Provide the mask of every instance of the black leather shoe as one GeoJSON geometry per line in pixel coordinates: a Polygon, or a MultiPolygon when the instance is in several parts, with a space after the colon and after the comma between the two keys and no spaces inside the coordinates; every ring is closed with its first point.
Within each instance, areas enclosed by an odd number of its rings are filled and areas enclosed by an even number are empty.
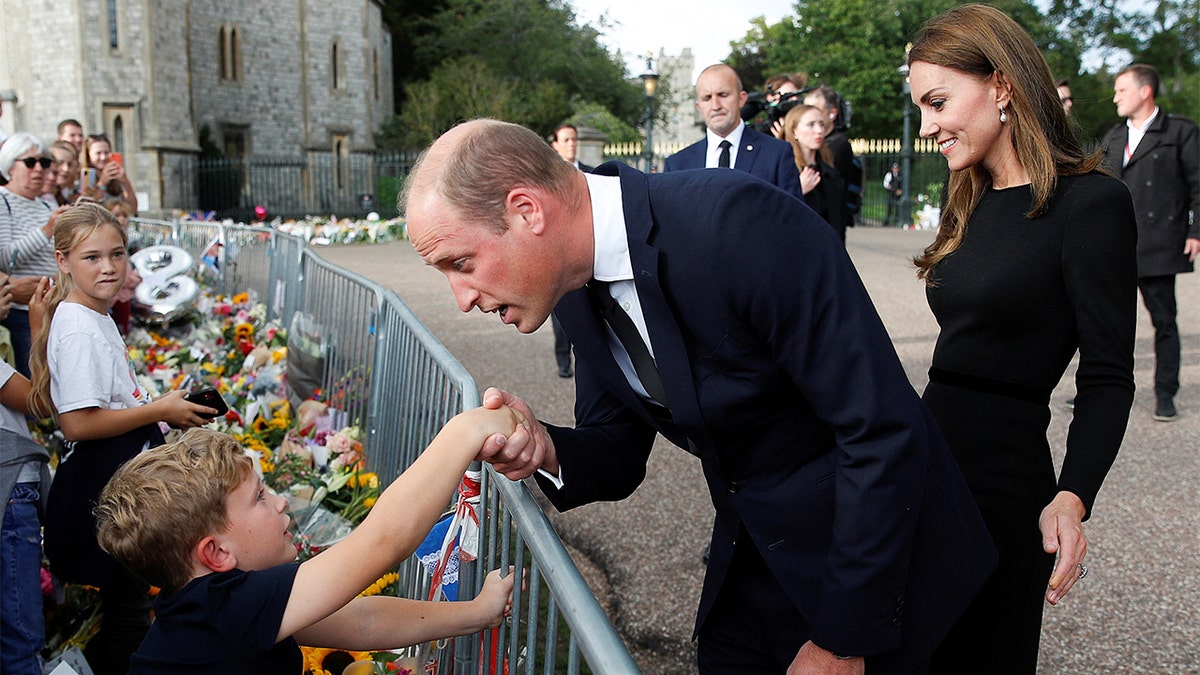
{"type": "Polygon", "coordinates": [[[1167,396],[1162,396],[1157,399],[1156,409],[1153,418],[1155,421],[1166,422],[1171,422],[1177,419],[1177,412],[1173,402],[1173,397],[1167,396]]]}
{"type": "Polygon", "coordinates": [[[569,367],[564,368],[559,368],[558,373],[559,377],[564,378],[569,378],[573,377],[573,370],[569,367]]]}

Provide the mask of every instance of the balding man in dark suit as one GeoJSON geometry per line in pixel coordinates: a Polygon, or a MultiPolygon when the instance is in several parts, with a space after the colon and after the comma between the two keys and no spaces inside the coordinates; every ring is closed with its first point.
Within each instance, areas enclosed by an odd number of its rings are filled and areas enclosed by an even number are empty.
{"type": "Polygon", "coordinates": [[[783,189],[804,201],[792,148],[788,143],[756,131],[742,122],[740,112],[747,99],[741,80],[734,69],[724,64],[715,64],[702,71],[696,82],[696,106],[705,118],[706,137],[667,158],[664,165],[664,172],[709,168],[731,168],[749,173],[783,189]]]}

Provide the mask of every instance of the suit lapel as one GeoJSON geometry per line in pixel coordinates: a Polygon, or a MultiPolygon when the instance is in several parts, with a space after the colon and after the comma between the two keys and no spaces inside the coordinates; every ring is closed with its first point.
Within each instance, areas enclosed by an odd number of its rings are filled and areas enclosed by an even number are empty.
{"type": "Polygon", "coordinates": [[[643,174],[621,170],[621,184],[629,248],[635,284],[650,338],[656,364],[665,388],[674,420],[691,439],[700,443],[701,448],[712,447],[703,433],[702,418],[693,382],[692,369],[685,340],[671,304],[664,293],[660,276],[661,251],[648,242],[655,226],[651,217],[647,186],[647,177],[643,174]]]}
{"type": "Polygon", "coordinates": [[[757,157],[760,153],[759,143],[756,137],[757,135],[750,127],[746,127],[743,131],[737,157],[734,168],[749,173],[753,173],[752,168],[757,157]]]}
{"type": "MultiPolygon", "coordinates": [[[[1164,129],[1167,113],[1160,108],[1159,114],[1152,125],[1144,134],[1136,149],[1131,156],[1129,161],[1125,166],[1126,168],[1143,158],[1158,146],[1164,135],[1164,129]]],[[[1126,131],[1126,142],[1128,142],[1128,128],[1126,131]]]]}

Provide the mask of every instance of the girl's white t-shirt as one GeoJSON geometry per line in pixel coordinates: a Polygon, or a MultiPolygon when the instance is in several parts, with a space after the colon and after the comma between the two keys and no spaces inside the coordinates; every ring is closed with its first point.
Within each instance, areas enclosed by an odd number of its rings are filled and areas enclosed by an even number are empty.
{"type": "Polygon", "coordinates": [[[63,301],[54,312],[47,344],[47,362],[51,375],[51,397],[59,414],[94,407],[117,410],[135,407],[149,402],[149,396],[139,386],[123,340],[112,318],[77,303],[63,301]]]}

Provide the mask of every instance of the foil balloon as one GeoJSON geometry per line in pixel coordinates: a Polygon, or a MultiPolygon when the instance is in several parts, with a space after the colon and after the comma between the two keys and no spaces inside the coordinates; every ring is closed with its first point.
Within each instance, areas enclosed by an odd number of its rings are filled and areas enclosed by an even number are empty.
{"type": "Polygon", "coordinates": [[[255,219],[259,221],[265,221],[268,214],[266,208],[260,205],[254,207],[255,219]]]}
{"type": "Polygon", "coordinates": [[[159,245],[142,249],[130,256],[130,261],[143,279],[136,289],[135,296],[137,302],[149,308],[148,320],[152,323],[168,324],[183,316],[195,305],[199,292],[198,284],[185,274],[192,269],[194,262],[192,256],[182,248],[168,245],[159,245]]]}

